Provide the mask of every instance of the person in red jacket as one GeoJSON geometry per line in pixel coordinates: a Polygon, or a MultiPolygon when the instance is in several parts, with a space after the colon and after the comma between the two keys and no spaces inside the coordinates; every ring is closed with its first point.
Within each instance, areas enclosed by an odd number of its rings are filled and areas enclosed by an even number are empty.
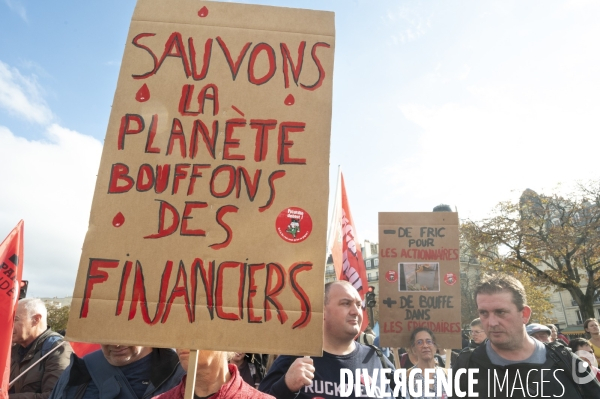
{"type": "MultiPolygon", "coordinates": [[[[228,358],[232,353],[226,352],[200,350],[198,356],[194,394],[195,398],[202,399],[275,399],[273,396],[260,392],[245,382],[240,375],[236,366],[232,364],[228,364],[228,358]]],[[[183,399],[185,391],[186,379],[185,376],[180,384],[172,389],[162,394],[155,396],[154,399],[183,399]]],[[[181,365],[184,369],[188,369],[189,350],[182,350],[177,350],[181,365]]]]}

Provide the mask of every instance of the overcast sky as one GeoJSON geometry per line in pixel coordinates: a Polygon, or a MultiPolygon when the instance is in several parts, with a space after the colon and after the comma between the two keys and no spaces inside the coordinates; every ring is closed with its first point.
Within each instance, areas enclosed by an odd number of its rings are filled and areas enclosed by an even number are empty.
{"type": "MultiPolygon", "coordinates": [[[[600,142],[600,2],[594,1],[361,1],[297,1],[251,1],[247,3],[330,10],[336,13],[336,42],[330,177],[333,192],[337,167],[341,165],[359,238],[377,241],[377,211],[429,211],[437,204],[446,203],[457,209],[461,218],[483,219],[499,201],[517,197],[526,188],[548,193],[559,184],[567,188],[574,182],[598,178],[597,153],[600,142]]],[[[29,294],[35,296],[71,296],[87,224],[100,155],[131,15],[135,0],[63,1],[0,0],[0,236],[5,237],[21,218],[25,220],[25,278],[30,280],[29,294]]]]}

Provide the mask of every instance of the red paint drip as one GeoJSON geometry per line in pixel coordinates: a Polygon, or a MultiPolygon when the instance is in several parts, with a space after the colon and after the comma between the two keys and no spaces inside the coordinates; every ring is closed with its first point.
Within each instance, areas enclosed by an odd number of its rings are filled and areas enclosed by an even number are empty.
{"type": "Polygon", "coordinates": [[[198,12],[198,16],[202,18],[206,17],[207,16],[209,12],[206,6],[203,6],[198,12]]]}
{"type": "Polygon", "coordinates": [[[231,106],[233,110],[240,114],[241,116],[245,116],[245,114],[235,106],[233,105],[231,106]]]}
{"type": "Polygon", "coordinates": [[[123,225],[125,221],[124,215],[120,212],[113,218],[113,219],[112,223],[114,227],[119,227],[123,225]]]}
{"type": "Polygon", "coordinates": [[[138,102],[144,102],[150,99],[150,92],[146,84],[144,84],[137,92],[135,97],[138,102]]]}
{"type": "Polygon", "coordinates": [[[291,94],[290,94],[285,98],[284,103],[284,104],[290,106],[294,104],[295,103],[295,99],[293,95],[291,94]]]}

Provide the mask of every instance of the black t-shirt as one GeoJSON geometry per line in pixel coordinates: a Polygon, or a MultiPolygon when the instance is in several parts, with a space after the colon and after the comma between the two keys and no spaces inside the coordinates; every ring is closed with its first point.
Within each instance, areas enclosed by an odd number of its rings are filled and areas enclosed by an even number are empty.
{"type": "Polygon", "coordinates": [[[33,346],[36,342],[36,340],[33,341],[33,342],[26,347],[22,347],[20,344],[18,348],[19,362],[22,362],[25,356],[33,346]]]}
{"type": "MultiPolygon", "coordinates": [[[[350,369],[354,377],[356,369],[367,369],[370,377],[373,377],[373,369],[379,369],[378,376],[382,368],[395,369],[385,358],[386,365],[382,366],[381,361],[375,350],[370,347],[357,343],[354,351],[346,355],[334,355],[323,351],[323,357],[312,357],[315,369],[315,376],[311,385],[302,388],[298,394],[289,390],[285,382],[285,375],[289,367],[298,357],[292,356],[280,356],[276,359],[271,368],[260,384],[259,390],[272,395],[279,399],[310,399],[317,398],[330,399],[340,397],[340,368],[350,369]]],[[[382,397],[379,386],[380,382],[379,376],[375,382],[375,396],[368,396],[363,380],[360,385],[363,397],[382,397]]],[[[356,398],[353,385],[352,393],[348,398],[356,398]]],[[[392,392],[388,385],[385,391],[392,392]]],[[[388,377],[393,380],[393,374],[388,377]]]]}
{"type": "Polygon", "coordinates": [[[241,366],[237,366],[239,371],[240,375],[245,382],[254,388],[258,388],[257,387],[261,380],[260,376],[258,373],[257,366],[248,362],[249,361],[244,361],[241,366]]]}

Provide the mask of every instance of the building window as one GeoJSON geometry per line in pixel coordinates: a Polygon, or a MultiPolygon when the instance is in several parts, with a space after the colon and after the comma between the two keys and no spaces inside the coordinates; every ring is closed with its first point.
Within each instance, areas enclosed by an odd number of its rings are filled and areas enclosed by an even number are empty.
{"type": "Polygon", "coordinates": [[[597,308],[598,316],[599,318],[600,316],[600,308],[597,308]]]}
{"type": "Polygon", "coordinates": [[[581,314],[580,310],[576,310],[577,318],[577,325],[582,325],[583,323],[582,315],[581,314]]]}
{"type": "Polygon", "coordinates": [[[370,268],[371,266],[371,262],[370,260],[366,260],[366,268],[370,268]]]}
{"type": "Polygon", "coordinates": [[[374,266],[378,266],[379,264],[378,258],[375,258],[374,261],[374,266]]]}
{"type": "Polygon", "coordinates": [[[371,248],[371,252],[372,254],[376,254],[378,252],[377,245],[378,244],[372,243],[370,244],[371,248]]]}

